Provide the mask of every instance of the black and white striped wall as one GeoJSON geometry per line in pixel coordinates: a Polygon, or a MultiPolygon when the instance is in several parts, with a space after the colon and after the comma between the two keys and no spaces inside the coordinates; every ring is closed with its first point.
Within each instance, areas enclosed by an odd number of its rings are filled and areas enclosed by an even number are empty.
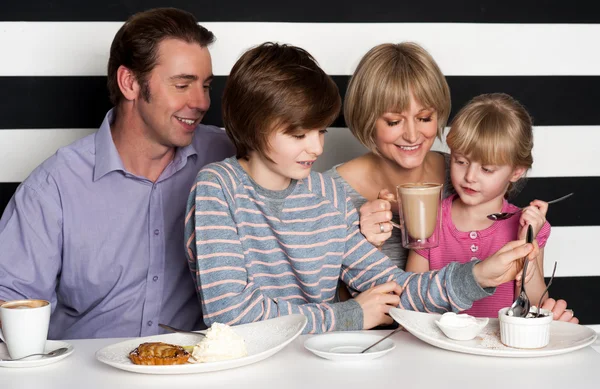
{"type": "MultiPolygon", "coordinates": [[[[430,51],[446,75],[452,91],[453,113],[477,93],[506,92],[520,100],[533,115],[535,126],[534,164],[527,186],[515,201],[519,206],[534,198],[551,199],[573,191],[575,197],[550,207],[548,218],[554,228],[546,250],[546,276],[551,271],[553,262],[558,261],[557,278],[551,290],[552,295],[567,299],[584,324],[600,324],[600,259],[597,243],[600,239],[600,95],[600,7],[593,1],[501,2],[487,0],[452,2],[438,0],[422,1],[322,1],[308,0],[292,2],[262,0],[176,1],[132,0],[126,1],[30,0],[26,2],[0,1],[0,212],[16,188],[32,169],[62,146],[95,130],[110,107],[105,86],[106,68],[109,47],[114,35],[125,19],[134,12],[158,6],[174,6],[193,12],[201,23],[216,34],[218,40],[211,48],[215,78],[212,94],[213,104],[204,122],[221,126],[220,98],[227,75],[238,56],[249,47],[267,41],[290,43],[306,48],[334,78],[344,94],[349,77],[361,56],[374,45],[385,42],[416,41],[430,51]]],[[[326,150],[317,167],[320,171],[364,152],[339,118],[327,136],[326,150]]]]}

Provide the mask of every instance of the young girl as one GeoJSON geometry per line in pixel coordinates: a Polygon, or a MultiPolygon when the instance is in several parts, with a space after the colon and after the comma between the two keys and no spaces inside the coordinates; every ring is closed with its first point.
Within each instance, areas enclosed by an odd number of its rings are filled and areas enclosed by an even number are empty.
{"type": "Polygon", "coordinates": [[[225,128],[237,150],[237,156],[205,167],[199,173],[188,200],[186,223],[186,240],[190,267],[200,296],[205,324],[220,323],[241,324],[293,313],[304,314],[308,320],[304,333],[366,329],[393,321],[386,314],[393,305],[415,310],[443,312],[467,310],[475,300],[488,296],[492,290],[483,290],[513,279],[519,273],[518,257],[536,255],[535,245],[513,242],[491,258],[462,265],[454,263],[438,271],[418,275],[403,272],[365,239],[358,229],[358,214],[344,188],[328,176],[311,172],[311,166],[323,151],[324,133],[339,113],[341,101],[336,85],[304,50],[290,46],[266,43],[246,52],[233,67],[226,84],[222,103],[225,128]],[[356,299],[334,303],[337,282],[340,278],[352,291],[356,299]]]}
{"type": "MultiPolygon", "coordinates": [[[[521,104],[506,94],[490,94],[479,96],[470,101],[456,116],[447,137],[447,143],[451,151],[451,178],[456,194],[442,201],[442,225],[440,233],[440,244],[438,248],[410,251],[406,271],[423,272],[442,268],[453,261],[464,263],[485,258],[511,240],[525,238],[528,225],[532,225],[534,234],[540,247],[540,253],[535,262],[529,265],[536,268],[534,276],[526,285],[527,295],[533,303],[537,304],[545,288],[543,276],[543,250],[550,233],[550,225],[545,220],[548,204],[536,199],[519,214],[503,221],[490,221],[486,216],[493,213],[518,211],[519,208],[507,202],[508,193],[532,165],[533,132],[531,118],[521,104]]],[[[511,305],[517,293],[515,282],[511,281],[499,286],[493,295],[476,302],[467,313],[481,317],[496,317],[499,309],[511,305]]]]}

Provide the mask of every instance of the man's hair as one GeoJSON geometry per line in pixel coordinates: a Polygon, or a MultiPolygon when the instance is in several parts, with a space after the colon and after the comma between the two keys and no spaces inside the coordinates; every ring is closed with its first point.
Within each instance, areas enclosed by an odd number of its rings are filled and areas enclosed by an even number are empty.
{"type": "Polygon", "coordinates": [[[337,86],[334,82],[319,66],[313,57],[303,49],[289,45],[267,42],[245,52],[233,67],[227,80],[222,101],[223,122],[228,135],[236,147],[238,158],[247,158],[250,152],[254,151],[269,160],[267,155],[269,135],[276,129],[288,134],[301,129],[319,129],[328,127],[337,117],[341,108],[341,100],[337,86]]]}
{"type": "Polygon", "coordinates": [[[166,39],[176,39],[191,43],[196,43],[205,48],[215,40],[214,34],[205,28],[197,24],[197,20],[192,14],[185,11],[173,8],[157,8],[135,14],[128,19],[115,35],[111,46],[108,64],[108,74],[107,85],[110,99],[113,105],[117,107],[123,96],[117,81],[117,71],[119,67],[123,66],[131,70],[140,85],[143,98],[148,101],[150,97],[150,92],[148,86],[148,75],[157,65],[159,44],[166,39]]]}

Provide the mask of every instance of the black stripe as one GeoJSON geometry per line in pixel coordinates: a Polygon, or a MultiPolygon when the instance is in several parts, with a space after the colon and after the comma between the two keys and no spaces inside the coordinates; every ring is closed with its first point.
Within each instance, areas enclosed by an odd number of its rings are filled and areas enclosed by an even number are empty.
{"type": "Polygon", "coordinates": [[[166,5],[187,10],[195,14],[198,20],[207,22],[218,21],[306,22],[457,22],[480,23],[592,23],[600,21],[600,14],[597,2],[591,1],[566,3],[559,0],[547,1],[541,3],[524,1],[464,0],[459,3],[440,0],[401,2],[390,0],[369,1],[368,6],[361,2],[350,2],[342,0],[305,0],[298,2],[284,2],[273,0],[257,0],[250,2],[243,0],[225,0],[207,1],[173,0],[167,2],[156,0],[92,1],[84,2],[77,0],[50,1],[44,0],[31,0],[26,2],[10,2],[3,6],[0,19],[6,21],[122,21],[135,12],[166,5]]]}
{"type": "MultiPolygon", "coordinates": [[[[532,200],[538,198],[546,201],[560,197],[571,192],[576,194],[560,203],[549,205],[547,219],[552,226],[594,226],[599,224],[600,204],[597,200],[597,195],[600,191],[600,177],[555,177],[553,178],[535,178],[529,179],[525,187],[519,195],[511,202],[519,206],[525,206],[532,200]]],[[[2,211],[17,187],[19,183],[0,183],[0,212],[2,211]]]]}
{"type": "MultiPolygon", "coordinates": [[[[573,309],[575,314],[579,319],[581,324],[591,325],[594,324],[600,324],[600,310],[598,310],[598,304],[597,297],[600,296],[600,276],[580,277],[556,277],[549,291],[551,297],[557,299],[563,299],[567,301],[569,308],[573,309]]],[[[557,275],[560,274],[560,263],[558,263],[557,270],[557,275]]],[[[550,278],[546,278],[546,284],[550,278]]],[[[594,260],[590,257],[589,260],[594,260]]]]}
{"type": "MultiPolygon", "coordinates": [[[[0,77],[0,129],[55,128],[95,128],[99,125],[110,106],[107,96],[105,76],[85,76],[69,77],[65,76],[47,77],[0,77]]],[[[510,94],[519,100],[526,106],[533,117],[536,125],[600,125],[600,117],[597,113],[597,103],[600,99],[600,76],[448,76],[448,81],[452,91],[454,113],[471,98],[481,93],[502,92],[510,94]]],[[[221,126],[220,109],[220,99],[227,76],[215,77],[211,94],[213,102],[204,122],[221,126]]],[[[333,76],[343,96],[350,76],[333,76]]],[[[341,116],[333,125],[337,127],[346,127],[341,116]]]]}

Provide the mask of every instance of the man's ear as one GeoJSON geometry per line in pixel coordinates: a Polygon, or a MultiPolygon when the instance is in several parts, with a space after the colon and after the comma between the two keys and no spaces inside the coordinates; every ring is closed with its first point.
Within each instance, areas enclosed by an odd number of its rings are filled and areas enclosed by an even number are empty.
{"type": "Polygon", "coordinates": [[[137,99],[140,93],[140,86],[135,76],[132,71],[125,66],[121,65],[117,71],[117,82],[121,91],[121,92],[126,100],[133,100],[137,99]]]}
{"type": "Polygon", "coordinates": [[[522,178],[525,173],[526,173],[527,169],[527,168],[519,166],[520,167],[516,167],[513,171],[510,181],[514,183],[515,182],[522,178]]]}

